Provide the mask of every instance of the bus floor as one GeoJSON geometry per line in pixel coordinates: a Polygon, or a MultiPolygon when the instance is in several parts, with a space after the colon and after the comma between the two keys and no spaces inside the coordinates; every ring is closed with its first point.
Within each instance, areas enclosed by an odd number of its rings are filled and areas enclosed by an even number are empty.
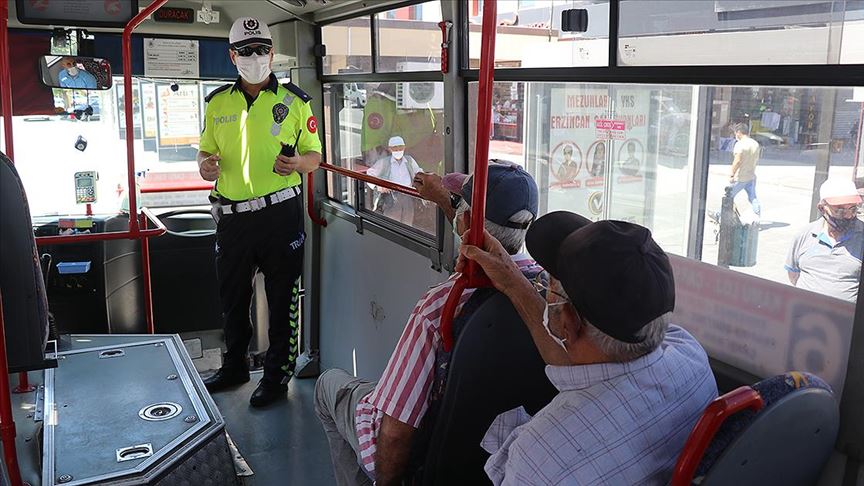
{"type": "MultiPolygon", "coordinates": [[[[250,382],[239,387],[212,395],[226,422],[226,430],[254,474],[241,479],[244,486],[321,485],[329,485],[335,482],[326,438],[314,411],[314,391],[315,379],[295,379],[290,383],[287,399],[261,409],[251,408],[248,401],[260,378],[260,372],[253,372],[250,382]]],[[[17,434],[17,446],[22,479],[32,486],[41,486],[40,452],[37,444],[40,424],[33,421],[35,393],[12,394],[12,404],[17,434]]],[[[42,372],[29,372],[30,383],[37,387],[42,383],[42,372]]],[[[17,373],[9,377],[13,389],[18,383],[17,373]]]]}

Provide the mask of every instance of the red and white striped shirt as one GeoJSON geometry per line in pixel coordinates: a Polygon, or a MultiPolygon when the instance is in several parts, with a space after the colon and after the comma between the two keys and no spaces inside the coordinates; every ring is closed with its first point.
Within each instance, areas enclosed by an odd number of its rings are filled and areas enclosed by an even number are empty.
{"type": "MultiPolygon", "coordinates": [[[[418,302],[410,316],[402,335],[375,389],[359,401],[355,413],[356,431],[359,441],[362,464],[370,476],[374,478],[376,441],[384,413],[417,429],[428,408],[427,400],[434,379],[435,355],[441,343],[439,327],[444,304],[456,279],[455,275],[443,283],[430,289],[418,302]]],[[[524,254],[512,255],[514,262],[523,270],[537,265],[530,257],[524,254]]],[[[457,308],[457,315],[474,290],[468,289],[463,294],[457,308]]]]}

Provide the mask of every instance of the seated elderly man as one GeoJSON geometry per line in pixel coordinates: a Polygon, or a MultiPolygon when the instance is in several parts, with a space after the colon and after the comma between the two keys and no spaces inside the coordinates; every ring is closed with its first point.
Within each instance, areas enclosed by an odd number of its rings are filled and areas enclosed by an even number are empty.
{"type": "MultiPolygon", "coordinates": [[[[379,485],[398,484],[408,467],[413,436],[428,410],[430,389],[435,377],[436,357],[442,342],[439,328],[443,305],[455,281],[455,276],[428,290],[415,307],[380,380],[376,383],[364,381],[353,377],[343,370],[329,370],[320,377],[316,385],[316,411],[328,437],[337,485],[370,484],[373,477],[379,485]]],[[[516,271],[534,275],[540,270],[528,256],[520,253],[528,226],[536,217],[538,209],[538,192],[536,184],[530,175],[518,166],[490,164],[486,208],[486,230],[516,271]]],[[[417,174],[414,181],[422,196],[438,204],[449,218],[455,218],[454,230],[462,234],[469,227],[473,179],[465,175],[451,174],[442,179],[433,174],[417,174]]],[[[459,311],[473,292],[467,290],[461,298],[459,311]]]]}
{"type": "Polygon", "coordinates": [[[644,227],[619,221],[591,222],[573,213],[555,212],[538,219],[527,232],[527,244],[529,252],[546,271],[533,281],[526,280],[494,238],[486,236],[483,249],[463,244],[457,271],[470,259],[480,264],[497,289],[508,296],[526,324],[547,367],[546,374],[559,393],[552,402],[531,418],[522,408],[499,415],[486,434],[482,446],[492,454],[484,468],[494,484],[523,485],[574,484],[668,484],[678,456],[690,432],[707,405],[718,395],[705,351],[689,333],[667,322],[675,301],[674,280],[669,260],[644,227]]]}

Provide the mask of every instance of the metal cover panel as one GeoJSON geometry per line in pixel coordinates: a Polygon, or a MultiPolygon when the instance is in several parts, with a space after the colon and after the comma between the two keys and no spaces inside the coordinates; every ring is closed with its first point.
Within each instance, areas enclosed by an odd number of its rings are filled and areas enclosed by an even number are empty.
{"type": "Polygon", "coordinates": [[[194,438],[206,434],[217,425],[221,430],[222,420],[206,393],[200,394],[200,378],[190,375],[191,366],[179,338],[152,336],[139,336],[136,342],[104,336],[88,336],[90,348],[77,348],[60,355],[58,369],[46,371],[46,397],[45,462],[43,483],[47,485],[62,482],[67,485],[90,484],[116,478],[133,476],[166,462],[176,462],[179,458],[171,455],[194,438]],[[148,405],[170,403],[163,411],[169,414],[147,418],[142,412],[148,405]],[[119,461],[118,450],[135,446],[140,448],[141,456],[119,461]],[[176,406],[183,409],[174,416],[176,406]]]}

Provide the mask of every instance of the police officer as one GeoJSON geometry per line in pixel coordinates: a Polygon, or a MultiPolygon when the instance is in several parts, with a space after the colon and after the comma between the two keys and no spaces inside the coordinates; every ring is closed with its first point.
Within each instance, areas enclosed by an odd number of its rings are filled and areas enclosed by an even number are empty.
{"type": "Polygon", "coordinates": [[[250,399],[251,406],[263,406],[285,396],[288,381],[293,377],[298,347],[299,279],[302,273],[305,234],[300,175],[315,170],[321,161],[321,144],[317,134],[317,123],[309,105],[310,97],[294,84],[280,85],[270,69],[273,57],[271,36],[268,27],[254,18],[242,17],[233,24],[229,36],[231,61],[237,66],[239,77],[235,83],[222,86],[207,97],[205,124],[198,156],[199,172],[205,180],[216,181],[211,198],[214,217],[217,221],[216,258],[227,350],[221,369],[204,381],[209,391],[213,392],[249,381],[247,353],[252,331],[250,316],[253,278],[257,270],[263,272],[269,309],[269,348],[266,354],[263,377],[250,399]],[[291,156],[280,153],[284,146],[296,147],[296,155],[291,156]]]}

